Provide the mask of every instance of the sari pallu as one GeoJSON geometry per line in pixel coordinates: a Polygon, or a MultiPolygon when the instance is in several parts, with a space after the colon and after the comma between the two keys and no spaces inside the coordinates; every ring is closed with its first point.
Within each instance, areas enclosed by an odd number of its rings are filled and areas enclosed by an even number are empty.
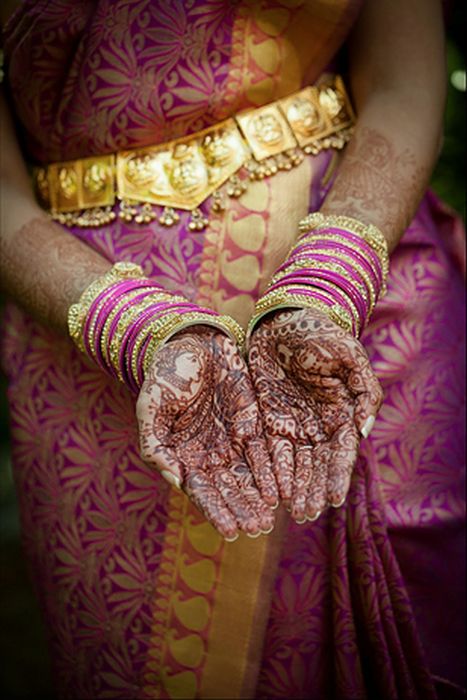
{"type": "MultiPolygon", "coordinates": [[[[458,265],[459,225],[430,194],[392,257],[387,295],[378,305],[363,340],[387,396],[370,438],[363,442],[346,505],[323,514],[317,522],[297,526],[281,511],[272,535],[226,544],[183,495],[174,491],[138,458],[134,403],[126,391],[80,357],[68,340],[57,337],[10,306],[4,326],[3,359],[8,375],[15,477],[18,488],[25,550],[49,631],[51,654],[60,696],[73,698],[253,698],[434,698],[462,692],[462,586],[457,569],[462,550],[462,283],[458,265]]],[[[12,95],[31,157],[43,162],[157,142],[200,129],[240,109],[274,100],[317,78],[343,41],[359,9],[355,3],[199,3],[103,2],[79,4],[55,1],[24,4],[6,28],[5,44],[12,95]]],[[[222,214],[210,214],[206,231],[190,232],[186,213],[175,227],[118,223],[96,229],[71,230],[110,260],[129,259],[142,264],[146,273],[168,288],[246,321],[257,298],[296,235],[294,221],[322,204],[334,167],[332,152],[306,158],[297,169],[254,184],[222,214]]]]}

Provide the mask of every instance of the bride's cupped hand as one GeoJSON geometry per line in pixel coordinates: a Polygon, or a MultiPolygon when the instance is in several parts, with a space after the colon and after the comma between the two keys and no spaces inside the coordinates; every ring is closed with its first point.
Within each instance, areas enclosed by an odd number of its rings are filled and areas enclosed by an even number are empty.
{"type": "Polygon", "coordinates": [[[137,410],[141,453],[144,460],[157,468],[170,483],[180,486],[222,536],[229,540],[235,540],[241,530],[252,537],[269,532],[274,524],[273,508],[278,504],[278,491],[263,433],[260,411],[247,367],[236,345],[224,334],[208,327],[196,327],[178,333],[156,353],[138,397],[137,410]]]}
{"type": "Polygon", "coordinates": [[[319,312],[309,309],[277,311],[261,321],[251,336],[248,357],[250,371],[260,406],[269,449],[281,497],[297,522],[316,519],[327,506],[339,507],[344,502],[349,488],[352,470],[356,460],[361,436],[368,436],[383,398],[383,392],[361,343],[319,312]]]}

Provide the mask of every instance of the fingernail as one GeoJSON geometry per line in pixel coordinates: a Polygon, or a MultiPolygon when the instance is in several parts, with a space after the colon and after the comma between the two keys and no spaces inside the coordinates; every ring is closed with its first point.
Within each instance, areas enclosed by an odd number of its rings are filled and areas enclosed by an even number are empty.
{"type": "Polygon", "coordinates": [[[225,541],[230,543],[236,541],[238,539],[239,535],[240,534],[236,534],[234,537],[230,538],[224,537],[225,541]]]}
{"type": "Polygon", "coordinates": [[[170,484],[178,489],[182,488],[181,487],[181,483],[179,478],[171,472],[167,470],[163,470],[162,472],[161,470],[161,476],[170,484]]]}
{"type": "Polygon", "coordinates": [[[307,516],[307,520],[308,522],[312,522],[316,520],[320,517],[321,513],[321,511],[317,511],[313,516],[307,516]]]}
{"type": "Polygon", "coordinates": [[[365,439],[368,437],[374,425],[375,421],[375,420],[374,416],[369,416],[366,420],[362,427],[360,432],[365,439]]]}
{"type": "Polygon", "coordinates": [[[335,503],[331,502],[330,501],[330,506],[334,508],[340,508],[345,502],[346,498],[344,497],[339,501],[335,503]]]}
{"type": "Polygon", "coordinates": [[[273,531],[274,527],[274,525],[272,525],[269,529],[265,530],[261,530],[261,533],[265,535],[269,534],[273,531]]]}

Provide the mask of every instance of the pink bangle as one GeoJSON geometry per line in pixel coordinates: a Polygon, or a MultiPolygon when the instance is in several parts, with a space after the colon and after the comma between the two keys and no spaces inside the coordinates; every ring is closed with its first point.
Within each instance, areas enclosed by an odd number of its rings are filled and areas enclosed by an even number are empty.
{"type": "MultiPolygon", "coordinates": [[[[107,344],[105,350],[102,346],[103,339],[100,340],[102,354],[106,362],[109,366],[111,365],[110,350],[115,333],[117,330],[120,322],[125,313],[134,306],[138,305],[141,302],[146,299],[149,301],[154,295],[154,289],[147,289],[141,291],[139,294],[126,300],[114,317],[111,322],[109,330],[107,334],[107,344]]],[[[105,328],[105,323],[102,329],[103,331],[105,328]]]]}
{"type": "Polygon", "coordinates": [[[293,288],[294,294],[308,294],[310,290],[315,287],[331,295],[335,302],[343,307],[347,312],[352,320],[354,336],[358,334],[360,326],[358,310],[353,303],[345,295],[335,288],[334,283],[328,283],[327,281],[315,279],[311,283],[307,283],[306,287],[301,286],[297,288],[292,287],[290,282],[281,280],[268,289],[268,293],[279,287],[287,286],[287,291],[291,293],[293,288]],[[331,284],[334,286],[329,286],[331,284]]]}
{"type": "Polygon", "coordinates": [[[326,234],[328,233],[333,234],[344,240],[348,240],[357,245],[358,247],[363,248],[371,259],[376,269],[382,270],[381,262],[377,254],[371,246],[362,238],[352,233],[339,228],[329,227],[315,228],[310,236],[310,232],[303,234],[298,240],[300,241],[304,238],[311,238],[313,239],[320,234],[326,234]]]}
{"type": "Polygon", "coordinates": [[[106,315],[102,313],[104,309],[107,311],[109,307],[115,303],[119,298],[134,289],[150,287],[154,290],[159,287],[147,280],[128,279],[130,280],[121,280],[106,289],[100,294],[96,298],[91,305],[86,318],[83,333],[84,344],[86,349],[91,356],[95,357],[94,349],[91,344],[89,339],[99,337],[102,329],[101,326],[103,317],[105,322],[106,315]]]}
{"type": "Polygon", "coordinates": [[[335,250],[343,253],[349,257],[353,258],[368,274],[371,278],[375,287],[375,291],[379,293],[382,280],[382,273],[381,266],[375,269],[364,256],[353,247],[351,247],[341,242],[324,239],[317,237],[310,240],[302,246],[312,249],[317,248],[328,248],[330,251],[335,250]]]}
{"type": "Polygon", "coordinates": [[[310,260],[311,267],[314,261],[337,264],[345,270],[355,282],[363,286],[366,291],[366,302],[368,309],[370,306],[370,293],[366,281],[362,276],[358,274],[358,270],[352,267],[345,261],[331,257],[333,256],[320,253],[316,253],[311,256],[295,256],[295,253],[290,259],[290,263],[301,260],[310,260]]]}
{"type": "Polygon", "coordinates": [[[368,310],[364,301],[357,290],[343,277],[331,271],[312,268],[307,268],[299,271],[299,275],[295,272],[284,275],[280,281],[285,281],[289,284],[313,284],[313,279],[319,279],[333,283],[341,289],[352,301],[355,305],[357,309],[361,327],[363,327],[367,317],[368,310]]]}
{"type": "MultiPolygon", "coordinates": [[[[169,301],[157,303],[147,308],[125,333],[122,339],[119,360],[119,367],[122,374],[132,386],[135,384],[135,379],[131,368],[132,364],[135,345],[143,333],[148,331],[148,326],[157,319],[162,317],[168,313],[172,313],[180,311],[191,311],[193,307],[190,301],[185,303],[181,302],[175,303],[169,301]]],[[[140,360],[138,357],[137,362],[138,369],[140,364],[140,360]]]]}

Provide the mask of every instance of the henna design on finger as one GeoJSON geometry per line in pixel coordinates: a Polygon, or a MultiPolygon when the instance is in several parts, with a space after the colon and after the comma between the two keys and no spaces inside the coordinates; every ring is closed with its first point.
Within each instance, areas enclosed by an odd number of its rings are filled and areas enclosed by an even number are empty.
{"type": "Polygon", "coordinates": [[[312,454],[313,448],[310,446],[302,446],[297,449],[295,453],[295,463],[296,467],[293,488],[291,507],[291,514],[298,524],[306,521],[307,515],[306,511],[307,497],[313,472],[313,467],[312,454]]]}
{"type": "Polygon", "coordinates": [[[375,413],[382,399],[382,393],[365,351],[359,342],[323,315],[310,309],[277,312],[264,319],[252,335],[249,354],[249,366],[263,416],[263,422],[281,496],[291,500],[292,516],[300,522],[306,518],[313,519],[329,504],[338,505],[346,495],[350,481],[350,475],[357,456],[359,439],[356,427],[371,410],[375,413]]]}
{"type": "Polygon", "coordinates": [[[240,529],[255,536],[272,527],[272,512],[268,505],[277,501],[277,489],[262,431],[261,417],[246,365],[237,348],[229,338],[214,330],[201,327],[177,334],[158,351],[144,381],[137,403],[137,412],[142,452],[145,460],[181,476],[183,490],[225,538],[233,539],[240,529]]]}
{"type": "Polygon", "coordinates": [[[270,451],[274,472],[278,485],[281,499],[288,505],[292,497],[294,472],[294,449],[291,441],[275,435],[271,435],[268,440],[268,446],[270,451]]]}
{"type": "Polygon", "coordinates": [[[333,436],[332,443],[332,458],[329,462],[327,488],[327,501],[331,506],[338,507],[345,500],[350,484],[351,475],[358,455],[359,437],[355,426],[351,421],[340,427],[333,436]]]}
{"type": "Polygon", "coordinates": [[[274,514],[272,509],[262,498],[256,487],[252,472],[244,461],[234,461],[231,466],[231,472],[235,479],[243,495],[258,518],[260,531],[261,533],[265,534],[271,531],[274,525],[274,514]]]}
{"type": "Polygon", "coordinates": [[[332,457],[332,451],[328,443],[322,443],[313,450],[312,459],[312,473],[306,501],[306,515],[308,520],[315,520],[325,508],[327,504],[327,491],[328,469],[329,462],[332,457]]]}
{"type": "Polygon", "coordinates": [[[184,491],[198,508],[225,538],[230,539],[234,539],[238,533],[236,520],[227,507],[219,490],[213,485],[208,473],[202,471],[192,470],[187,475],[184,484],[184,491]]]}

